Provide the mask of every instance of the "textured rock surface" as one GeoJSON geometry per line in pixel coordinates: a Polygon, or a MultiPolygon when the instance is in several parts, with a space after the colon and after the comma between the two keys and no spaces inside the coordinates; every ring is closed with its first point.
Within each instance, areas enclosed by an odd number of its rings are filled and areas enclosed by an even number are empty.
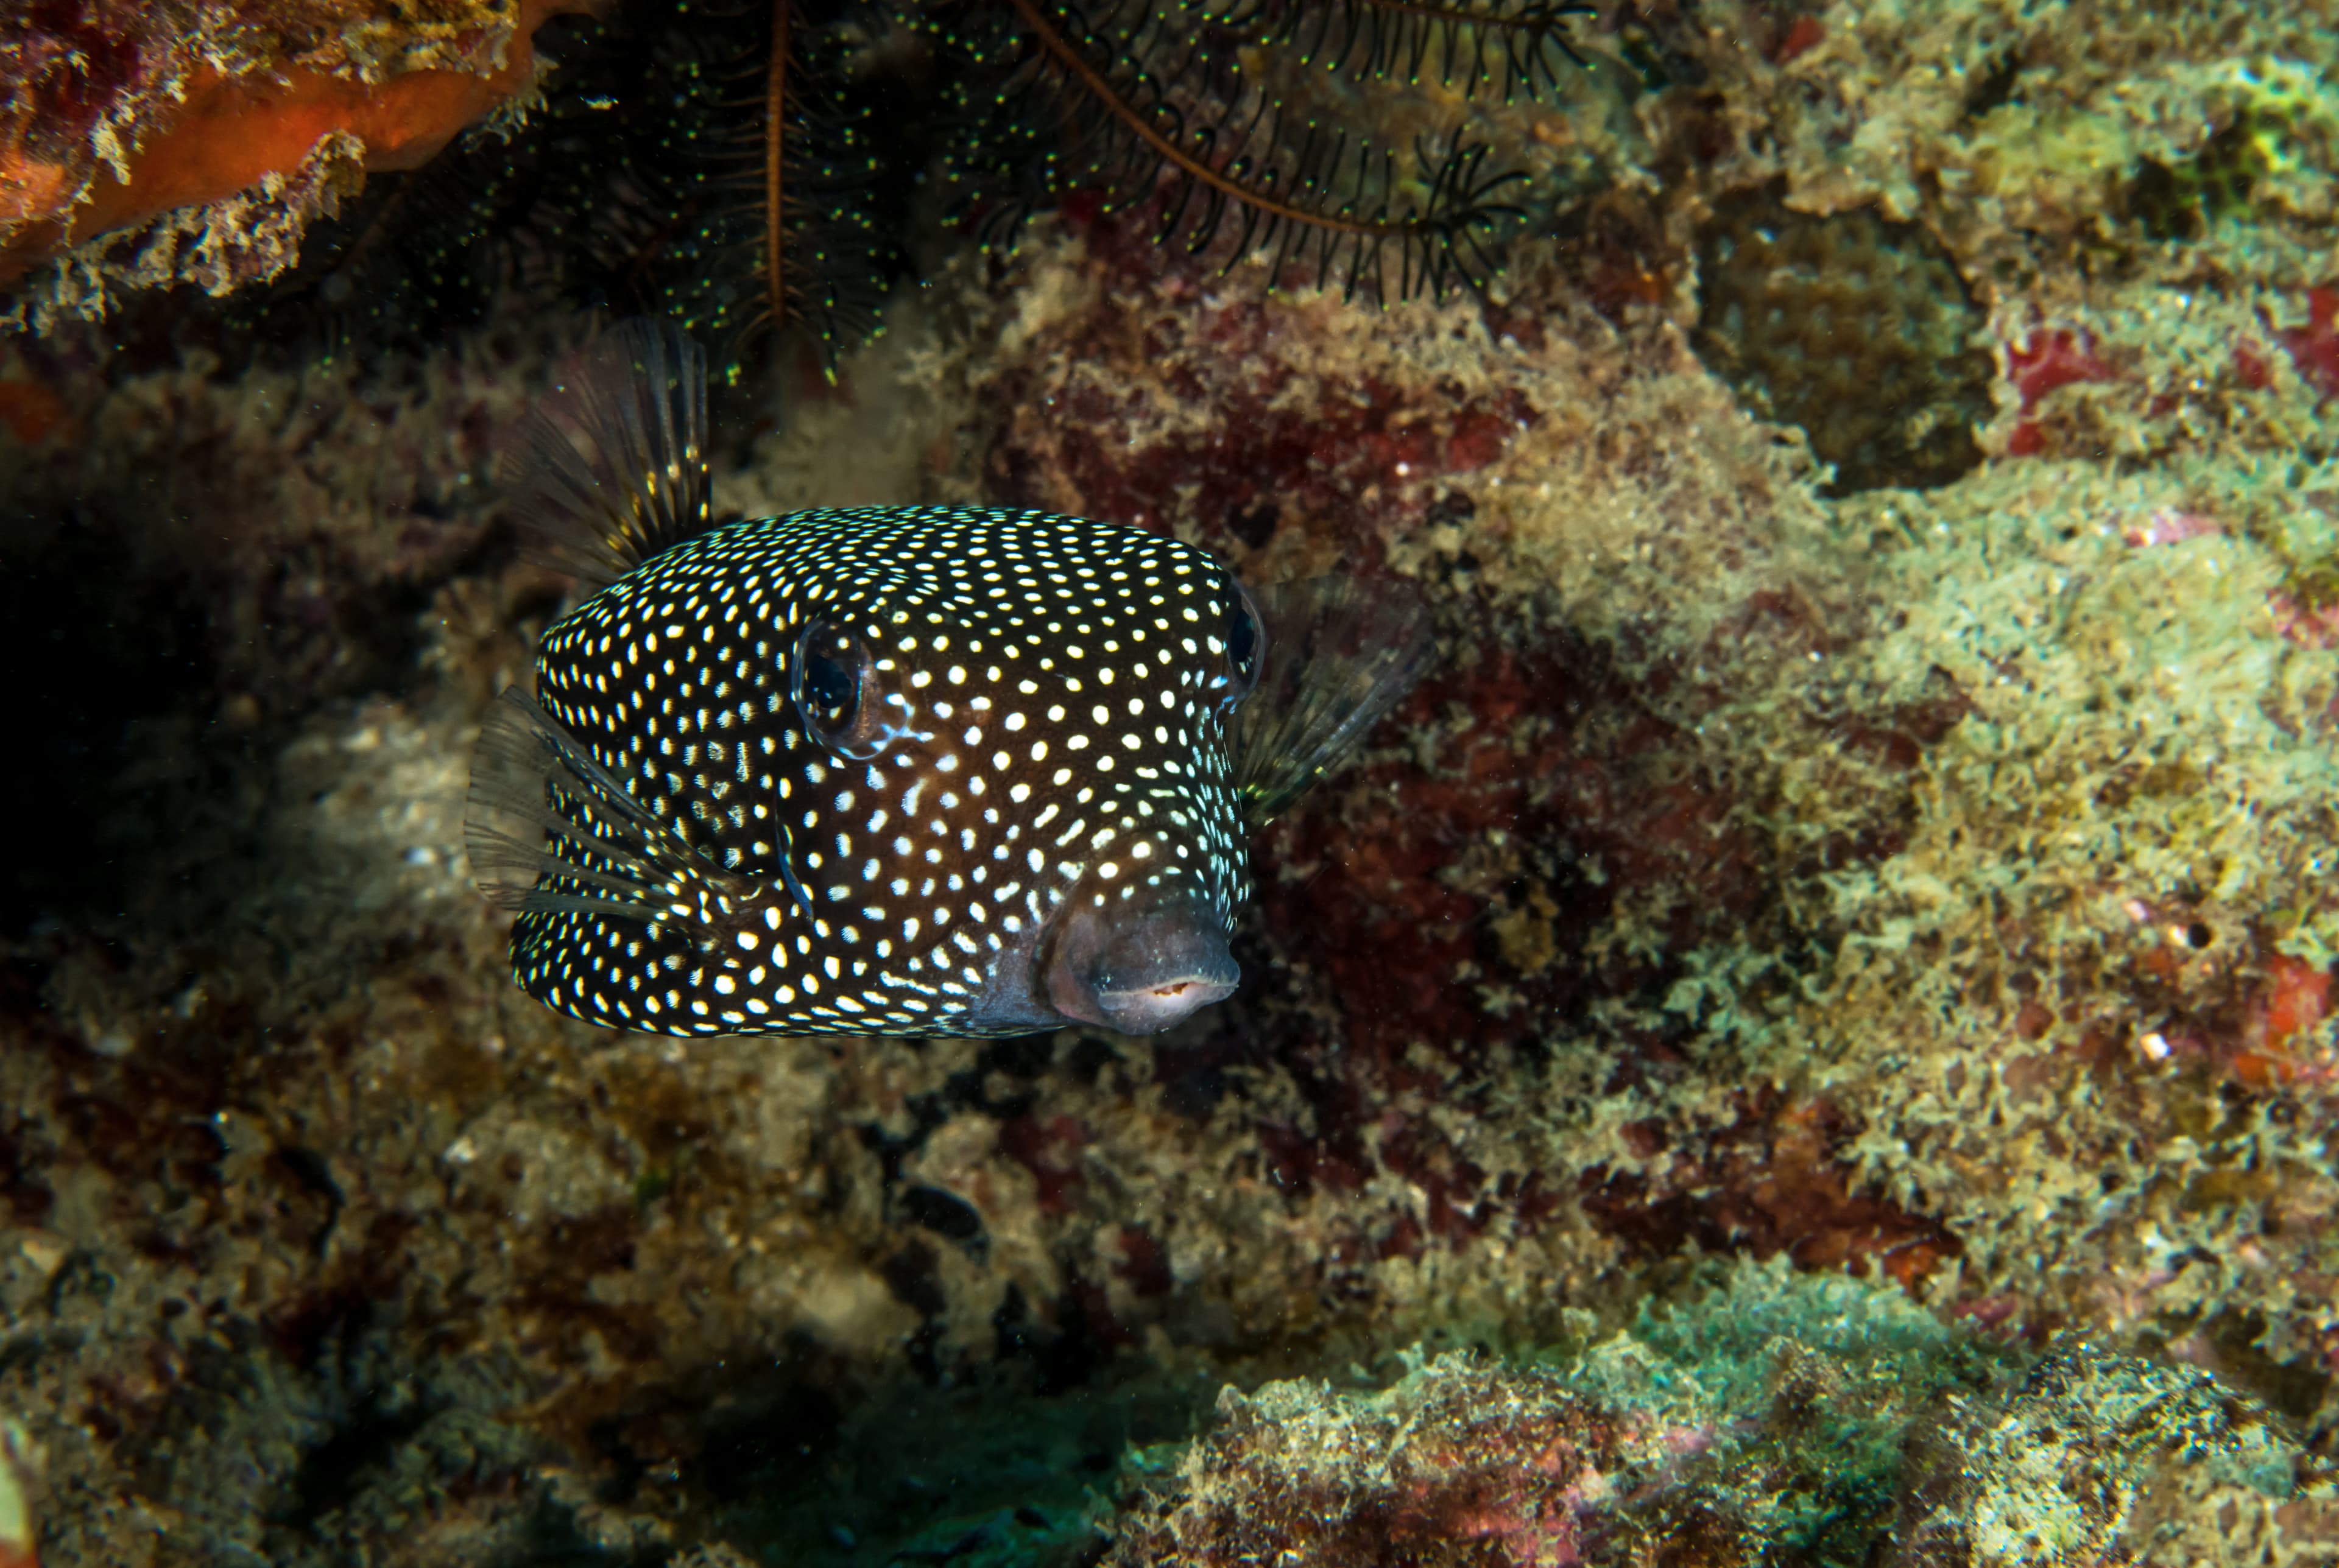
{"type": "Polygon", "coordinates": [[[2328,1497],[2329,1464],[2299,1453],[2266,1411],[2206,1377],[2081,1346],[2043,1359],[1943,1328],[1884,1291],[1743,1268],[1724,1286],[1573,1356],[1526,1367],[1487,1365],[1455,1354],[1415,1365],[1386,1390],[1361,1391],[1297,1380],[1221,1395],[1212,1427],[1166,1467],[1133,1466],[1139,1500],[1125,1508],[1108,1563],[1209,1565],[1274,1559],[1295,1563],[1735,1563],[1750,1562],[2039,1564],[2220,1561],[2235,1544],[2268,1562],[2312,1562],[2339,1544],[2339,1513],[2328,1497]]]}

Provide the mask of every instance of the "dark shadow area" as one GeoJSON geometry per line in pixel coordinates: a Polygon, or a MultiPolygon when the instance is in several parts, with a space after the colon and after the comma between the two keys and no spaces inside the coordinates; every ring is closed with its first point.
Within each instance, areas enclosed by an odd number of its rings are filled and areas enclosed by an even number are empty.
{"type": "Polygon", "coordinates": [[[20,936],[39,921],[114,912],[143,850],[166,825],[148,819],[138,786],[124,775],[153,773],[141,722],[188,712],[205,701],[216,674],[205,639],[205,615],[192,584],[137,574],[113,532],[76,508],[53,518],[28,518],[9,532],[36,541],[0,549],[0,666],[10,684],[8,756],[23,815],[0,883],[0,936],[20,936]]]}

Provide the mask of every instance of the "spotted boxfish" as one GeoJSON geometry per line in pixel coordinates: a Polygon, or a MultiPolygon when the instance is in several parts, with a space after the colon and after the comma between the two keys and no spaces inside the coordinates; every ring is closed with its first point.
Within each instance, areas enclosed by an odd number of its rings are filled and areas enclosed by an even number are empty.
{"type": "Polygon", "coordinates": [[[539,556],[577,577],[583,597],[543,634],[532,694],[506,690],[475,752],[466,833],[475,873],[490,899],[514,912],[510,965],[520,987],[555,1010],[602,1026],[676,1036],[740,1033],[1012,1034],[1081,1022],[1141,1034],[1167,1028],[1237,989],[1231,926],[1248,894],[1247,838],[1338,763],[1421,675],[1432,647],[1419,604],[1396,586],[1325,578],[1251,592],[1208,551],[1144,529],[1031,510],[944,505],[824,509],[716,521],[710,504],[705,357],[667,322],[627,321],[591,344],[529,416],[506,471],[514,514],[539,556]]]}

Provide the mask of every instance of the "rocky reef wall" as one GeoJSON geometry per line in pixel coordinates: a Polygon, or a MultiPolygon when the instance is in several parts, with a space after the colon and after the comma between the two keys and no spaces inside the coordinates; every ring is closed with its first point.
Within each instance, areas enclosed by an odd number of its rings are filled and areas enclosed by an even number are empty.
{"type": "MultiPolygon", "coordinates": [[[[244,327],[164,292],[0,340],[0,528],[21,804],[0,987],[0,1414],[42,1563],[1190,1563],[2308,1564],[2333,1561],[2339,1358],[2334,704],[2339,704],[2339,34],[2322,7],[1924,4],[1602,7],[1563,91],[1466,107],[1534,173],[1537,205],[1484,293],[1376,305],[1151,243],[1146,215],[1068,202],[1003,251],[957,250],[886,303],[886,335],[821,369],[792,350],[719,395],[718,508],[968,499],[1048,507],[1175,531],[1263,582],[1338,569],[1404,576],[1434,607],[1441,662],[1355,767],[1263,834],[1239,997],[1159,1040],[665,1041],[568,1025],[518,992],[460,852],[468,748],[567,586],[519,557],[492,480],[519,411],[597,321],[513,272],[481,319],[424,343],[329,354],[252,351],[244,327]]],[[[1427,77],[1406,98],[1324,77],[1395,127],[1459,98],[1427,77]]]]}

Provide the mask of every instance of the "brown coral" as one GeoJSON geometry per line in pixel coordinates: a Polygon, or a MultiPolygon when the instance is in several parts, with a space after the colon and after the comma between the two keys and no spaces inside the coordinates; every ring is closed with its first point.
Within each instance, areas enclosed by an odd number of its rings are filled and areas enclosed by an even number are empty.
{"type": "Polygon", "coordinates": [[[1980,461],[1973,428],[1991,415],[1989,357],[1967,344],[1983,319],[1947,251],[1924,230],[1863,207],[1821,218],[1791,211],[1772,188],[1724,200],[1700,234],[1700,314],[1695,345],[1707,365],[1772,418],[1803,428],[1819,457],[1836,465],[1833,494],[1886,487],[1928,488],[1953,481],[1980,461]]]}

